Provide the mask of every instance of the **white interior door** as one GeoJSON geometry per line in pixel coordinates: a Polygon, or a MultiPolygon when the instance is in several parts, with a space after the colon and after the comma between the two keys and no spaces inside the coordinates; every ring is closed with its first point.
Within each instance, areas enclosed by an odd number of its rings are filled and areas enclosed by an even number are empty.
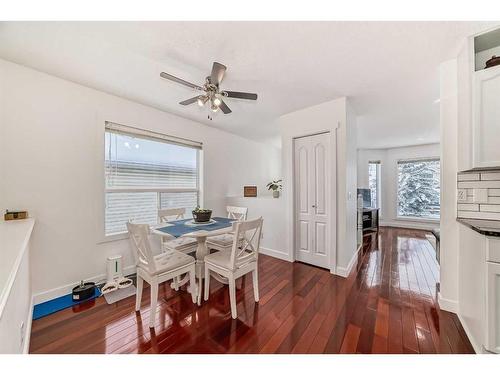
{"type": "Polygon", "coordinates": [[[330,234],[330,217],[329,206],[330,196],[329,191],[330,171],[329,158],[330,152],[329,133],[315,135],[294,139],[294,160],[295,221],[295,259],[301,261],[321,267],[329,268],[329,260],[330,248],[329,244],[330,234]]]}

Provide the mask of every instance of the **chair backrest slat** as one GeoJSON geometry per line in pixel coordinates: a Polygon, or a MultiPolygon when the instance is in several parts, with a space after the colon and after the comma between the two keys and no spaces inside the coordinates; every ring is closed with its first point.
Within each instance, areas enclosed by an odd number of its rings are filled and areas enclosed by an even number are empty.
{"type": "Polygon", "coordinates": [[[155,272],[156,270],[153,253],[151,249],[151,245],[149,239],[150,228],[148,224],[135,224],[127,221],[127,227],[134,252],[134,256],[136,260],[136,265],[142,265],[150,272],[155,272]]]}
{"type": "Polygon", "coordinates": [[[170,221],[183,219],[185,214],[186,210],[185,208],[169,208],[167,209],[159,209],[158,212],[158,222],[161,223],[165,223],[170,221]]]}
{"type": "Polygon", "coordinates": [[[246,220],[247,216],[248,209],[247,207],[227,206],[226,208],[228,216],[227,216],[229,219],[233,219],[241,221],[246,220]]]}
{"type": "Polygon", "coordinates": [[[233,269],[237,268],[240,265],[249,261],[258,259],[258,255],[260,243],[263,221],[262,217],[257,219],[237,222],[233,224],[234,234],[230,263],[233,269]]]}

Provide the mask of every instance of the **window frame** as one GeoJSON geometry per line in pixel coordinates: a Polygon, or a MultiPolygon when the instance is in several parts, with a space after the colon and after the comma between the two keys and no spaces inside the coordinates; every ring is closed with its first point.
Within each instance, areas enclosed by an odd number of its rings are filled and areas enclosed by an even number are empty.
{"type": "Polygon", "coordinates": [[[382,162],[379,160],[369,160],[368,163],[368,187],[370,186],[369,181],[370,183],[369,170],[371,164],[375,164],[376,166],[376,172],[377,176],[376,187],[377,193],[376,198],[376,207],[374,208],[377,208],[381,210],[381,201],[382,203],[381,196],[381,183],[382,185],[381,179],[382,181],[381,170],[382,162]]]}
{"type": "Polygon", "coordinates": [[[197,192],[197,204],[203,206],[202,172],[203,154],[203,143],[182,138],[168,135],[144,129],[127,126],[105,121],[105,125],[100,134],[100,148],[101,152],[100,167],[103,188],[101,190],[102,195],[101,206],[99,217],[99,238],[97,243],[102,243],[121,240],[128,239],[129,235],[126,231],[112,234],[106,234],[105,217],[106,219],[106,193],[112,193],[157,192],[157,206],[159,210],[161,202],[160,197],[161,193],[172,193],[193,192],[197,192]],[[136,137],[149,139],[155,141],[177,145],[196,149],[197,166],[196,171],[196,188],[151,188],[147,187],[143,188],[110,188],[106,186],[105,147],[105,138],[108,131],[136,137]],[[119,131],[114,129],[120,129],[119,131]]]}
{"type": "MultiPolygon", "coordinates": [[[[396,194],[395,217],[397,220],[406,221],[414,221],[432,223],[439,223],[441,218],[434,218],[414,216],[403,216],[399,215],[399,169],[398,167],[400,163],[416,162],[437,161],[439,162],[439,170],[441,175],[441,161],[439,156],[434,156],[430,157],[417,158],[401,159],[397,159],[395,167],[395,174],[396,194]]],[[[440,194],[441,192],[441,181],[440,183],[440,194]]],[[[441,201],[440,203],[440,210],[441,208],[441,201]]],[[[441,209],[440,211],[440,217],[441,215],[441,209]]]]}

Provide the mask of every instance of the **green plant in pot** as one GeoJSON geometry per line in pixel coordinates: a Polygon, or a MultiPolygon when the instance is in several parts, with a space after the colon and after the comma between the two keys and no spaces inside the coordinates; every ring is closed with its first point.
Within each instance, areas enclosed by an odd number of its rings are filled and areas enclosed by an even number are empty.
{"type": "Polygon", "coordinates": [[[198,206],[192,211],[193,218],[195,222],[200,223],[209,222],[211,218],[212,212],[212,210],[208,209],[203,209],[198,206]]]}
{"type": "Polygon", "coordinates": [[[279,198],[280,194],[280,192],[282,189],[282,179],[280,179],[271,182],[266,185],[268,189],[268,190],[272,191],[274,199],[275,198],[279,198]]]}

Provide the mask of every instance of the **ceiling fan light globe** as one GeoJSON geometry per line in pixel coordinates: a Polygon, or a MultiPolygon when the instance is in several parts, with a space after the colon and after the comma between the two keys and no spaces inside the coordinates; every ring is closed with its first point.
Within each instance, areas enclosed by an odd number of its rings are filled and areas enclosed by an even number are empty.
{"type": "Polygon", "coordinates": [[[219,107],[213,104],[211,105],[211,109],[213,112],[217,112],[219,108],[219,107]]]}
{"type": "Polygon", "coordinates": [[[220,106],[222,102],[220,98],[216,97],[213,100],[213,105],[214,105],[218,107],[220,106]]]}
{"type": "Polygon", "coordinates": [[[197,102],[198,106],[203,107],[206,101],[203,97],[199,97],[197,100],[197,102]]]}

